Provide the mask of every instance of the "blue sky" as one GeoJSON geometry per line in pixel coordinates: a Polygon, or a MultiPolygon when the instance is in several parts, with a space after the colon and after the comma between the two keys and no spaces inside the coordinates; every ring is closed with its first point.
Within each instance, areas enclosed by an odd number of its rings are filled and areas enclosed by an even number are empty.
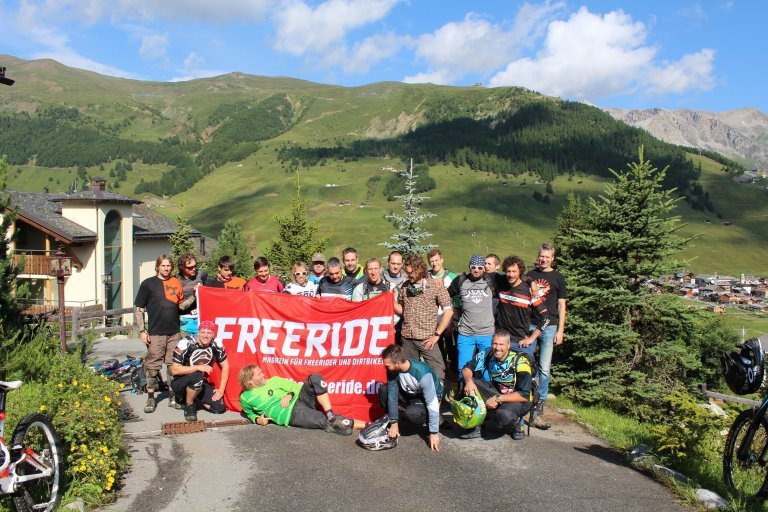
{"type": "Polygon", "coordinates": [[[766,70],[768,3],[762,0],[649,0],[618,3],[599,0],[530,2],[503,0],[0,0],[3,37],[0,52],[26,59],[51,58],[68,65],[115,76],[156,81],[173,81],[212,76],[234,71],[267,76],[288,76],[324,83],[354,86],[380,81],[429,82],[450,85],[522,86],[548,94],[604,106],[684,108],[717,111],[753,106],[767,113],[766,70]]]}

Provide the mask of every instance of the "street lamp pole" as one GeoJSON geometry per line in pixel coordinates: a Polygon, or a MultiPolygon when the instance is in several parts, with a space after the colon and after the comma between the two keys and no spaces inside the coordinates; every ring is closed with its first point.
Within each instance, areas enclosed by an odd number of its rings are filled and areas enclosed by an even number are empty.
{"type": "Polygon", "coordinates": [[[64,290],[65,282],[65,278],[71,275],[71,258],[67,256],[60,244],[55,254],[48,257],[49,265],[49,275],[57,278],[58,292],[59,318],[60,333],[61,351],[63,356],[66,352],[66,326],[65,303],[65,295],[64,290]]]}

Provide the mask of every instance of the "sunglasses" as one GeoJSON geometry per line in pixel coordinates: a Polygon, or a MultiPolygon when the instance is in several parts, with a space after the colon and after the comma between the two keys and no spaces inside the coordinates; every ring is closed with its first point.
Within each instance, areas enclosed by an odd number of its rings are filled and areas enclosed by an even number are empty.
{"type": "Polygon", "coordinates": [[[188,270],[193,270],[197,268],[197,265],[193,265],[191,266],[185,266],[184,268],[188,270]]]}
{"type": "Polygon", "coordinates": [[[301,272],[294,272],[294,276],[298,277],[299,276],[306,276],[308,273],[305,271],[301,272]]]}
{"type": "Polygon", "coordinates": [[[473,270],[483,270],[486,268],[483,266],[470,266],[470,269],[473,270]]]}

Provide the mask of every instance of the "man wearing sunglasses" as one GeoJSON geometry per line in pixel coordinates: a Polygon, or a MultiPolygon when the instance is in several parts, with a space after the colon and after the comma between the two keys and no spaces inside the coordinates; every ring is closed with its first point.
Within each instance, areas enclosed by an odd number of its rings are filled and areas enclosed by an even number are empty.
{"type": "Polygon", "coordinates": [[[208,279],[207,273],[203,270],[198,270],[195,254],[189,253],[185,253],[180,256],[177,261],[178,269],[178,277],[182,285],[184,299],[179,306],[180,314],[181,330],[190,335],[196,335],[198,332],[198,317],[195,290],[208,279]]]}
{"type": "Polygon", "coordinates": [[[464,273],[454,279],[448,288],[451,297],[458,297],[460,301],[457,347],[458,351],[458,368],[463,368],[472,358],[476,352],[485,352],[491,348],[492,337],[495,329],[495,323],[493,311],[493,299],[499,286],[496,279],[502,279],[501,275],[495,272],[485,273],[486,260],[480,255],[472,255],[469,264],[469,273],[464,273]]]}

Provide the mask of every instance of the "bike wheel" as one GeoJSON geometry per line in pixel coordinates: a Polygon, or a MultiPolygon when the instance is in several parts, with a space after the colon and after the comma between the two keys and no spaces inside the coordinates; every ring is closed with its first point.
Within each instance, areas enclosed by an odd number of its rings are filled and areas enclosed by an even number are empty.
{"type": "Polygon", "coordinates": [[[50,470],[50,475],[32,479],[18,484],[17,492],[13,499],[16,511],[50,511],[55,509],[59,504],[62,494],[63,472],[62,453],[59,438],[49,420],[41,414],[28,414],[17,426],[13,435],[13,446],[19,448],[22,460],[16,465],[16,476],[37,476],[46,470],[50,470]]]}
{"type": "Polygon", "coordinates": [[[749,429],[753,416],[753,410],[747,410],[739,414],[730,429],[725,444],[723,456],[723,472],[726,485],[736,495],[746,498],[759,497],[764,499],[768,485],[768,466],[759,460],[768,443],[768,420],[763,416],[748,449],[745,460],[740,460],[737,453],[749,429]]]}

